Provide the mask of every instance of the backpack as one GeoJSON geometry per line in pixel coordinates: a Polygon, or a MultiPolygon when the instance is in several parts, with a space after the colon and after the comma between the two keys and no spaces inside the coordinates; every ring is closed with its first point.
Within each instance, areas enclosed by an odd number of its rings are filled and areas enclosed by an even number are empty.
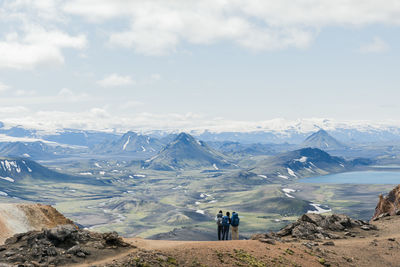
{"type": "Polygon", "coordinates": [[[229,217],[227,216],[223,216],[222,219],[222,225],[225,226],[229,226],[229,217]]]}
{"type": "Polygon", "coordinates": [[[220,212],[217,216],[216,222],[218,226],[222,226],[223,225],[222,222],[222,215],[220,212]]]}
{"type": "Polygon", "coordinates": [[[231,225],[235,227],[239,226],[239,223],[240,221],[239,217],[237,213],[233,213],[232,216],[232,218],[231,225]]]}

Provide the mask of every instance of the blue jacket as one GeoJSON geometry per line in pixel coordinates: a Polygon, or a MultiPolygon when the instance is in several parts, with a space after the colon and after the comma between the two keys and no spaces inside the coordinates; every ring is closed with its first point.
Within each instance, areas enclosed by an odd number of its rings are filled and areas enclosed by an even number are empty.
{"type": "Polygon", "coordinates": [[[229,226],[230,224],[230,218],[229,217],[225,215],[225,216],[222,217],[222,225],[225,226],[229,226]]]}

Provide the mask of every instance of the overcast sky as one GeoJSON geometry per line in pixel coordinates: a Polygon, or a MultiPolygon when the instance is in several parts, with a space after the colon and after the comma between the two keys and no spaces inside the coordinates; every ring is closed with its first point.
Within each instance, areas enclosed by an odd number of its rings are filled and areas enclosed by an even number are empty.
{"type": "Polygon", "coordinates": [[[397,121],[400,113],[400,65],[400,6],[398,0],[200,0],[149,0],[145,1],[125,0],[1,0],[0,5],[0,120],[10,123],[44,127],[103,128],[141,128],[206,127],[210,125],[240,126],[247,121],[256,122],[281,118],[291,121],[304,118],[327,118],[338,121],[365,120],[376,122],[397,121]]]}

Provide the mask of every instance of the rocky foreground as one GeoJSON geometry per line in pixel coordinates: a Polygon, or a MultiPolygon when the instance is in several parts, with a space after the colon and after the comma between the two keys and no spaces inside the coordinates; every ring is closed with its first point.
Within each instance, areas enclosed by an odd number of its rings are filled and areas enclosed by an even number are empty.
{"type": "Polygon", "coordinates": [[[310,240],[322,240],[341,239],[349,237],[355,237],[358,235],[362,235],[364,231],[378,230],[376,226],[361,220],[355,220],[345,215],[340,215],[336,214],[324,216],[325,215],[308,213],[303,215],[295,222],[288,225],[276,233],[272,232],[264,234],[257,234],[252,236],[252,240],[259,240],[268,243],[272,243],[275,241],[288,241],[291,237],[292,241],[297,239],[310,240]]]}
{"type": "Polygon", "coordinates": [[[376,207],[374,215],[371,220],[378,220],[381,218],[388,216],[400,215],[400,185],[398,185],[385,196],[381,195],[379,197],[379,201],[376,207]]]}
{"type": "Polygon", "coordinates": [[[82,262],[85,258],[90,257],[94,259],[119,252],[130,247],[130,244],[126,243],[117,233],[107,233],[101,234],[79,229],[73,225],[63,225],[50,229],[45,229],[41,231],[32,231],[25,233],[17,234],[12,237],[7,239],[4,245],[0,246],[0,262],[12,264],[20,266],[32,266],[67,265],[82,262]]]}
{"type": "Polygon", "coordinates": [[[399,266],[400,258],[400,216],[386,216],[371,223],[355,220],[343,215],[332,215],[304,214],[298,221],[291,224],[276,233],[259,234],[253,236],[254,240],[224,241],[219,242],[146,240],[138,238],[124,239],[120,237],[115,233],[95,233],[85,230],[78,229],[72,225],[59,226],[51,229],[18,234],[6,240],[5,244],[0,247],[0,266],[19,266],[23,267],[50,266],[102,266],[106,267],[117,266],[229,266],[349,266],[399,266]]]}
{"type": "MultiPolygon", "coordinates": [[[[345,215],[304,214],[295,222],[290,224],[279,231],[253,235],[252,240],[224,241],[181,241],[147,240],[137,238],[123,239],[116,233],[96,233],[80,229],[71,223],[64,225],[16,234],[6,240],[4,245],[0,246],[0,267],[7,266],[29,267],[46,266],[89,266],[93,267],[158,266],[251,266],[259,267],[280,266],[400,266],[400,185],[385,197],[381,196],[373,219],[369,222],[353,219],[345,215]]],[[[43,218],[35,219],[50,224],[60,223],[66,218],[60,216],[47,206],[37,206],[34,210],[35,214],[46,213],[43,218]],[[49,211],[54,213],[58,219],[52,222],[49,211]]],[[[2,214],[3,224],[6,217],[2,214]]]]}
{"type": "Polygon", "coordinates": [[[54,208],[48,205],[34,204],[26,204],[22,203],[16,204],[12,204],[0,203],[0,246],[7,238],[11,237],[15,234],[36,230],[40,230],[43,228],[52,228],[61,225],[69,224],[73,226],[73,222],[60,213],[54,208]]]}

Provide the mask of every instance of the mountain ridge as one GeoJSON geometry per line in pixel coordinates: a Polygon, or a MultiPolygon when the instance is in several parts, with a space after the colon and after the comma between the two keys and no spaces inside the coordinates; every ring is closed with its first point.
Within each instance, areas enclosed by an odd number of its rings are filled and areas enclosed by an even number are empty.
{"type": "Polygon", "coordinates": [[[314,133],[309,136],[302,142],[301,146],[304,147],[318,148],[324,150],[328,150],[343,149],[347,146],[343,144],[330,135],[329,133],[322,129],[320,129],[320,130],[314,133]]]}
{"type": "Polygon", "coordinates": [[[211,149],[205,142],[197,140],[192,136],[186,133],[180,133],[173,141],[168,144],[155,156],[145,161],[145,168],[149,168],[161,170],[177,170],[190,167],[192,168],[205,167],[213,168],[217,170],[221,167],[229,167],[231,165],[222,154],[211,149]]]}
{"type": "Polygon", "coordinates": [[[255,173],[262,177],[264,176],[268,179],[277,179],[277,178],[290,180],[304,177],[308,177],[348,171],[359,165],[363,166],[371,164],[373,162],[366,159],[357,159],[348,161],[340,157],[332,156],[328,153],[320,149],[307,147],[292,151],[282,153],[259,162],[256,166],[248,169],[249,172],[255,173]]]}

